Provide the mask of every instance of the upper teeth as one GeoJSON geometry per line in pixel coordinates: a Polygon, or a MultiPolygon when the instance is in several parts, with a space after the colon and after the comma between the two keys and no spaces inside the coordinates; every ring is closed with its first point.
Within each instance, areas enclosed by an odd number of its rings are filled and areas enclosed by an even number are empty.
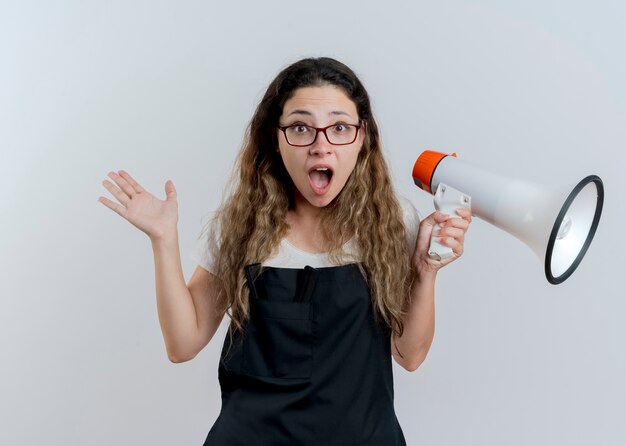
{"type": "Polygon", "coordinates": [[[325,171],[329,169],[327,168],[317,168],[314,170],[321,171],[325,171]]]}

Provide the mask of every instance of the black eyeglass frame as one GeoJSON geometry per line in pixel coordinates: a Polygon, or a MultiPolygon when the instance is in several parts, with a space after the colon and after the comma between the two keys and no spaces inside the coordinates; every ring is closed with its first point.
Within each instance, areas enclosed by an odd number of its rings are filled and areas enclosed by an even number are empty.
{"type": "Polygon", "coordinates": [[[295,124],[287,126],[278,126],[278,129],[282,131],[285,137],[286,142],[291,146],[296,147],[306,147],[310,146],[314,144],[320,131],[324,134],[329,144],[334,145],[340,146],[347,145],[354,143],[358,137],[359,131],[363,124],[336,123],[322,128],[318,128],[302,124],[295,124]],[[286,129],[293,127],[306,127],[310,129],[314,129],[316,132],[313,140],[310,144],[302,145],[298,145],[290,143],[286,134],[286,129]],[[327,135],[326,130],[337,125],[342,125],[350,127],[355,127],[356,129],[355,135],[353,140],[349,142],[345,143],[339,143],[339,144],[331,142],[327,135]]]}

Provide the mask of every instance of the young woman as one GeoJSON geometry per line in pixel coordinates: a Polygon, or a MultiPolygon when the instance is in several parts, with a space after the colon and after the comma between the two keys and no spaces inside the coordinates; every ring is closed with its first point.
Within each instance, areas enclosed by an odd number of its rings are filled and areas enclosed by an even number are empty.
{"type": "Polygon", "coordinates": [[[226,313],[231,321],[218,366],[223,405],[204,445],[406,445],[393,408],[392,359],[411,372],[423,362],[434,336],[434,289],[437,270],[460,256],[471,215],[463,209],[455,217],[434,213],[421,221],[413,205],[395,195],[381,148],[379,135],[366,90],[350,68],[331,58],[302,59],[280,72],[268,88],[251,121],[239,158],[235,186],[200,238],[197,254],[198,265],[187,286],[183,278],[177,236],[177,199],[173,182],[165,183],[166,201],[155,198],[124,171],[108,174],[118,187],[105,180],[103,185],[120,201],[120,205],[100,196],[100,201],[150,236],[155,258],[158,313],[169,358],[175,363],[190,360],[211,340],[226,313]],[[430,260],[427,251],[435,223],[441,224],[440,241],[454,250],[454,257],[441,261],[430,260]]]}

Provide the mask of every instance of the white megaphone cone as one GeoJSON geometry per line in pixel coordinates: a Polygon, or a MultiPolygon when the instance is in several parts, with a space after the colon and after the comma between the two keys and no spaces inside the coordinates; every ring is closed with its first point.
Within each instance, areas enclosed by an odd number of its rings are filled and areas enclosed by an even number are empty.
{"type": "Polygon", "coordinates": [[[450,155],[425,150],[416,161],[413,170],[413,177],[416,185],[427,192],[434,194],[440,186],[449,186],[471,197],[472,214],[502,229],[528,245],[544,263],[546,278],[551,284],[559,284],[568,278],[578,266],[585,254],[593,238],[601,216],[604,194],[602,180],[594,174],[581,180],[576,186],[553,189],[526,181],[512,179],[487,171],[457,158],[455,154],[450,155]]]}

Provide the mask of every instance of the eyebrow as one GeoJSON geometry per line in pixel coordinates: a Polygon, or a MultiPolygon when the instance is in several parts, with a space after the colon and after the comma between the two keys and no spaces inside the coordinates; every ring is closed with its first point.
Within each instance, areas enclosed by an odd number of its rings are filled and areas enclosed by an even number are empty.
{"type": "MultiPolygon", "coordinates": [[[[290,112],[287,116],[287,117],[292,115],[299,114],[303,115],[312,116],[312,113],[306,110],[301,109],[297,109],[290,112]]],[[[350,118],[350,114],[344,111],[338,110],[336,111],[332,111],[328,114],[331,115],[342,115],[349,116],[350,118]]]]}

